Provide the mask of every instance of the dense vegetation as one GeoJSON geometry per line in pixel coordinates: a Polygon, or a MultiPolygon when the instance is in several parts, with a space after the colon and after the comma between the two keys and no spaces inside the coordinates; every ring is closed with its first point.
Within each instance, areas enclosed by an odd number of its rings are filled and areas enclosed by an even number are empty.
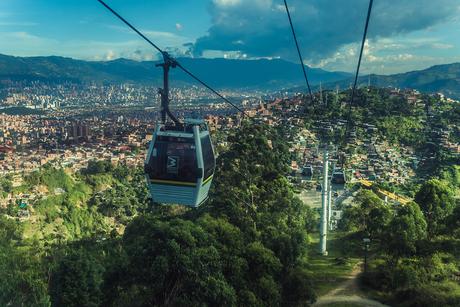
{"type": "Polygon", "coordinates": [[[44,115],[45,113],[44,111],[40,110],[23,107],[6,107],[8,108],[2,108],[0,112],[8,115],[44,115]]]}
{"type": "Polygon", "coordinates": [[[107,162],[93,162],[77,176],[70,176],[62,170],[47,167],[26,177],[26,186],[48,192],[34,206],[36,221],[32,223],[21,223],[2,217],[3,228],[2,243],[8,247],[1,250],[2,266],[8,267],[15,261],[15,271],[23,280],[6,268],[1,272],[7,275],[0,282],[1,293],[0,304],[52,306],[100,306],[199,305],[204,302],[210,305],[242,305],[247,306],[302,305],[315,299],[309,273],[305,266],[309,229],[315,228],[315,214],[296,197],[284,175],[289,155],[285,144],[278,132],[264,126],[245,126],[240,136],[229,136],[230,148],[219,157],[217,177],[210,201],[198,210],[188,210],[178,207],[149,206],[146,197],[146,192],[139,174],[123,166],[113,167],[107,162]],[[24,292],[18,293],[18,282],[24,283],[24,292]],[[34,230],[24,229],[26,224],[34,230]]]}
{"type": "MultiPolygon", "coordinates": [[[[404,206],[390,207],[384,204],[372,191],[362,190],[356,198],[357,206],[346,209],[340,226],[343,231],[349,232],[350,245],[362,245],[363,238],[371,238],[369,270],[362,277],[363,284],[370,289],[376,290],[375,295],[393,305],[404,306],[458,306],[460,302],[460,287],[459,283],[460,261],[460,225],[459,221],[460,205],[458,199],[454,197],[455,193],[459,193],[459,184],[454,181],[448,181],[441,177],[427,181],[421,186],[416,194],[414,202],[404,206]]],[[[458,178],[460,174],[458,166],[448,170],[458,178]]]]}

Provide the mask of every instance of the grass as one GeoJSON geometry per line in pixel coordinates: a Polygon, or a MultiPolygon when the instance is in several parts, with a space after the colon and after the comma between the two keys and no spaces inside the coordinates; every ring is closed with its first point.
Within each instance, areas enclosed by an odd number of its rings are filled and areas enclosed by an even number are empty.
{"type": "Polygon", "coordinates": [[[344,282],[361,259],[357,255],[349,257],[346,256],[342,248],[345,234],[334,232],[328,235],[328,256],[323,256],[318,252],[319,240],[319,234],[314,234],[309,245],[309,251],[307,263],[307,268],[311,273],[314,290],[318,296],[322,296],[333,289],[339,286],[343,282],[344,282]]]}

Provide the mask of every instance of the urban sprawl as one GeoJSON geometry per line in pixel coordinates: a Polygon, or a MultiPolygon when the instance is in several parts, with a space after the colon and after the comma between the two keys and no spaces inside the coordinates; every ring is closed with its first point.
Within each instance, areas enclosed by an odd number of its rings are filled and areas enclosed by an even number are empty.
{"type": "MultiPolygon", "coordinates": [[[[154,88],[125,85],[100,87],[93,85],[85,87],[70,85],[45,86],[31,83],[19,90],[21,83],[11,83],[3,93],[4,98],[0,103],[0,143],[0,175],[12,175],[14,185],[20,185],[24,174],[32,172],[48,164],[75,172],[86,167],[90,160],[109,160],[114,164],[122,163],[133,167],[142,165],[158,116],[158,108],[152,107],[158,98],[154,88]],[[7,110],[15,107],[26,108],[30,110],[40,110],[44,114],[26,115],[7,115],[7,110]]],[[[307,182],[304,171],[307,166],[319,174],[322,167],[321,145],[316,131],[301,126],[304,113],[300,94],[290,98],[286,92],[262,97],[262,93],[225,92],[228,97],[236,97],[248,116],[272,126],[283,125],[300,127],[290,143],[293,159],[291,163],[291,181],[297,185],[307,182]]],[[[367,138],[354,140],[356,146],[361,148],[346,161],[351,180],[368,179],[403,184],[412,178],[419,164],[430,158],[419,156],[411,146],[393,148],[386,140],[377,137],[377,127],[362,122],[367,138]]],[[[175,89],[172,94],[173,108],[180,118],[195,117],[205,118],[212,132],[225,132],[242,124],[242,115],[195,86],[185,89],[175,89]]],[[[453,129],[438,129],[434,126],[432,131],[433,141],[453,154],[460,154],[460,145],[450,141],[449,136],[453,129]]],[[[390,95],[405,99],[411,104],[423,108],[424,104],[421,94],[415,90],[387,89],[390,95]]],[[[319,123],[333,129],[345,125],[341,121],[319,123]]],[[[216,146],[225,146],[225,138],[215,138],[216,146]]],[[[437,99],[458,103],[437,93],[437,99]]]]}

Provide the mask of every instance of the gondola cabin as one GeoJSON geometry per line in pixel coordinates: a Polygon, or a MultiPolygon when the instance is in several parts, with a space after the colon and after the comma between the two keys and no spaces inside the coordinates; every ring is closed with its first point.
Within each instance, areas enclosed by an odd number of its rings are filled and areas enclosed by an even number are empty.
{"type": "Polygon", "coordinates": [[[346,183],[346,179],[345,174],[342,170],[338,169],[335,169],[332,175],[331,182],[335,184],[344,184],[346,183]]]}
{"type": "Polygon", "coordinates": [[[206,201],[213,177],[215,166],[215,157],[208,128],[204,121],[200,120],[186,120],[185,123],[178,126],[169,127],[162,124],[156,125],[155,131],[149,149],[145,163],[145,172],[149,190],[152,200],[157,203],[174,204],[178,204],[193,207],[197,207],[206,201]]]}
{"type": "Polygon", "coordinates": [[[304,166],[302,170],[302,175],[306,177],[309,180],[311,180],[313,176],[313,167],[310,165],[306,166],[304,166]]]}

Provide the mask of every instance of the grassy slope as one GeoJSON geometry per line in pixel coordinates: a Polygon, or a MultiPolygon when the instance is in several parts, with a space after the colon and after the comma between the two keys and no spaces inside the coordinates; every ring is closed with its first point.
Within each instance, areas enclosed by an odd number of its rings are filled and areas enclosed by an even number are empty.
{"type": "Polygon", "coordinates": [[[314,234],[309,245],[308,266],[307,266],[312,275],[313,286],[318,296],[323,295],[330,291],[346,280],[346,278],[361,259],[360,255],[351,253],[350,257],[345,253],[342,247],[344,235],[343,233],[333,232],[328,235],[328,256],[323,256],[318,252],[319,242],[319,234],[314,234]]]}

